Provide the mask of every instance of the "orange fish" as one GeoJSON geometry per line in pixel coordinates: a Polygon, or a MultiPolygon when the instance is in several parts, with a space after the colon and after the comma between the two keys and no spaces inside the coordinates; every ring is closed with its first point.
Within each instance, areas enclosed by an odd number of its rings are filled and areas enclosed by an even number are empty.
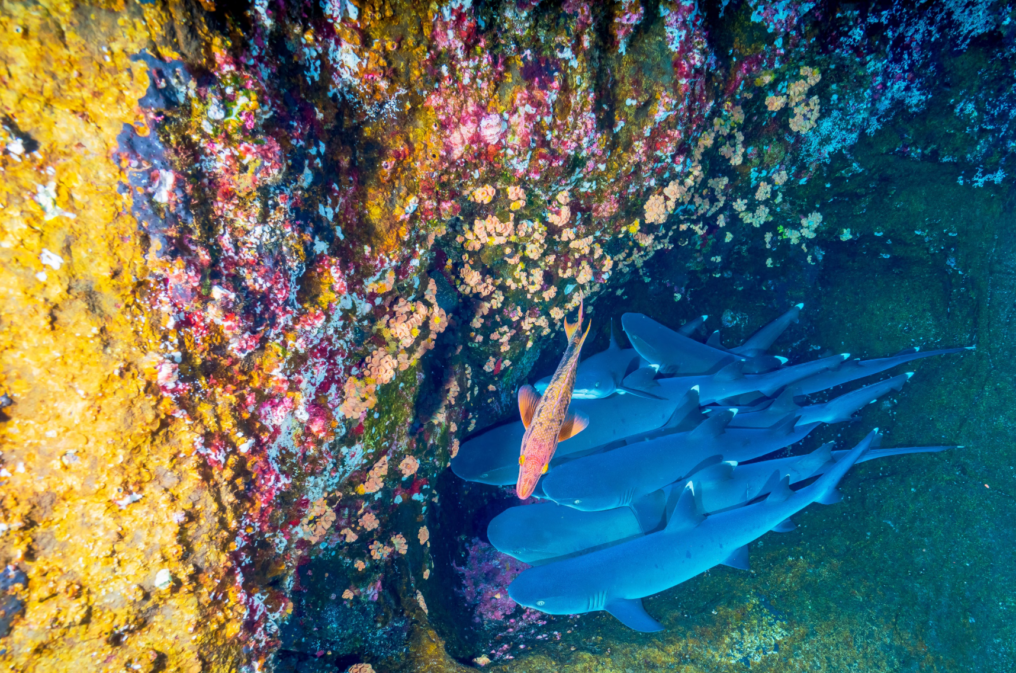
{"type": "Polygon", "coordinates": [[[575,381],[580,352],[590,327],[579,336],[579,331],[583,318],[583,305],[581,299],[576,323],[569,323],[565,319],[565,330],[568,341],[568,346],[553,376],[542,397],[531,385],[524,385],[519,389],[518,398],[522,421],[526,429],[522,442],[519,463],[520,467],[516,490],[520,499],[528,498],[533,492],[539,479],[547,470],[559,442],[576,435],[588,426],[589,420],[585,416],[568,412],[575,381]]]}

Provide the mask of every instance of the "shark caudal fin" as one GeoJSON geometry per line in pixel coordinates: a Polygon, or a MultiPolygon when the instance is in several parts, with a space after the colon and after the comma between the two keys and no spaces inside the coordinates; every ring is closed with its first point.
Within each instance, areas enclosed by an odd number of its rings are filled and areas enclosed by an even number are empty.
{"type": "Polygon", "coordinates": [[[522,422],[525,428],[528,429],[535,414],[536,409],[541,397],[533,386],[527,384],[520,387],[518,393],[518,401],[522,422]]]}
{"type": "MultiPolygon", "coordinates": [[[[570,342],[583,321],[584,315],[584,298],[580,298],[580,302],[577,319],[574,323],[569,323],[567,319],[564,320],[564,327],[567,339],[570,342]]],[[[587,328],[586,334],[588,334],[588,326],[587,328]]]]}
{"type": "Polygon", "coordinates": [[[643,607],[641,599],[626,599],[618,598],[608,602],[604,609],[628,627],[639,632],[649,633],[662,631],[664,627],[647,613],[643,607]]]}

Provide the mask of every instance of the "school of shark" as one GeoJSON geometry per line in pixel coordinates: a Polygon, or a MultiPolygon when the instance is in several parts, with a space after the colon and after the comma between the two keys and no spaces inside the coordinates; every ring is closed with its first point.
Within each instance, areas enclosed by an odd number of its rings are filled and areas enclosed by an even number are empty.
{"type": "Polygon", "coordinates": [[[814,502],[830,505],[841,501],[837,485],[853,464],[891,456],[945,451],[951,446],[881,448],[878,428],[849,450],[834,450],[831,442],[803,455],[765,459],[800,442],[822,424],[842,423],[888,392],[900,390],[913,374],[903,373],[851,390],[821,403],[809,400],[815,394],[893,369],[916,359],[964,352],[973,346],[925,351],[915,348],[884,358],[861,360],[844,353],[796,365],[767,352],[804,309],[799,303],[734,348],[724,347],[718,330],[698,341],[707,315],[673,330],[641,314],[625,313],[620,323],[632,347],[622,349],[613,333],[608,349],[578,361],[584,339],[582,305],[576,323],[565,323],[568,347],[554,375],[519,389],[520,420],[493,428],[465,441],[450,467],[461,479],[499,486],[515,484],[518,498],[539,498],[538,503],[509,508],[488,523],[488,539],[496,549],[528,565],[507,591],[518,604],[555,616],[607,611],[628,627],[641,632],[658,632],[664,627],[643,608],[642,599],[671,588],[718,565],[748,569],[748,545],[769,532],[794,531],[793,516],[814,502]]]}

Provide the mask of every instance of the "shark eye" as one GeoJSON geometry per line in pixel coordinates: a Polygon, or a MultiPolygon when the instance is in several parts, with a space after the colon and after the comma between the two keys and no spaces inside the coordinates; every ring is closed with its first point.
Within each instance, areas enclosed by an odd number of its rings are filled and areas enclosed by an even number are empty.
{"type": "Polygon", "coordinates": [[[581,502],[581,500],[576,500],[575,499],[574,504],[580,504],[581,502]]]}
{"type": "Polygon", "coordinates": [[[540,600],[536,602],[537,606],[543,606],[545,605],[545,601],[544,600],[540,600]]]}
{"type": "Polygon", "coordinates": [[[600,383],[598,380],[594,385],[594,387],[599,388],[601,384],[600,383]]]}

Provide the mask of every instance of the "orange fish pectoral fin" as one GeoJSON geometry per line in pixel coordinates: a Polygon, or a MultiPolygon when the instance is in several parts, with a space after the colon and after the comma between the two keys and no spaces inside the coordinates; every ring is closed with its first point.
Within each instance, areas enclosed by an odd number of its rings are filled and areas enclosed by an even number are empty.
{"type": "Polygon", "coordinates": [[[518,400],[521,418],[525,428],[529,428],[541,397],[537,391],[531,386],[527,384],[520,387],[518,394],[518,400]]]}
{"type": "Polygon", "coordinates": [[[561,427],[558,440],[564,441],[578,434],[589,425],[589,419],[584,414],[578,413],[569,413],[566,417],[561,427]]]}
{"type": "Polygon", "coordinates": [[[522,466],[525,464],[525,455],[520,455],[519,461],[519,465],[522,466]]]}
{"type": "Polygon", "coordinates": [[[580,298],[580,303],[577,320],[573,323],[568,322],[566,317],[564,321],[564,327],[567,339],[570,342],[577,329],[580,327],[583,320],[583,304],[584,298],[580,298]]]}
{"type": "Polygon", "coordinates": [[[549,468],[549,463],[545,463],[541,471],[541,474],[546,474],[549,468]]]}

